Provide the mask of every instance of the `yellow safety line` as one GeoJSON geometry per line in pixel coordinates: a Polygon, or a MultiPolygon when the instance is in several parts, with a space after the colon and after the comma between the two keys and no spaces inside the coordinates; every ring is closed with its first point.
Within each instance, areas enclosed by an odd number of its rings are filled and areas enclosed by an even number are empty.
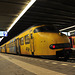
{"type": "Polygon", "coordinates": [[[69,64],[60,64],[66,66],[69,64]]]}
{"type": "Polygon", "coordinates": [[[24,69],[29,71],[35,74],[40,75],[67,75],[59,72],[58,72],[47,69],[37,66],[31,64],[18,60],[11,57],[11,60],[9,57],[2,54],[0,54],[0,56],[15,64],[23,68],[24,69]]]}

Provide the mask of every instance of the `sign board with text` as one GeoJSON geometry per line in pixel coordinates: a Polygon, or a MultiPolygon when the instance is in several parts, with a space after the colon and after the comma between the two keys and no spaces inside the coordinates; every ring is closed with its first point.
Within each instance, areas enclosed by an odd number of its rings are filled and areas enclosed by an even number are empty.
{"type": "Polygon", "coordinates": [[[7,37],[8,35],[7,31],[0,31],[0,37],[7,37]]]}

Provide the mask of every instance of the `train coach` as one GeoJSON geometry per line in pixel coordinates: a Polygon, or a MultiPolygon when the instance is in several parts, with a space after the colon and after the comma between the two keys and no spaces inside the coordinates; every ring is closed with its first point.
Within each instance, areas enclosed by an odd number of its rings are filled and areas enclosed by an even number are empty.
{"type": "Polygon", "coordinates": [[[69,39],[67,36],[59,32],[55,26],[51,25],[52,26],[48,25],[35,25],[37,26],[33,26],[23,32],[17,36],[7,42],[1,46],[0,51],[6,53],[20,54],[25,55],[29,55],[38,56],[45,57],[54,58],[52,59],[62,57],[65,57],[63,58],[67,60],[69,58],[71,51],[69,39]]]}

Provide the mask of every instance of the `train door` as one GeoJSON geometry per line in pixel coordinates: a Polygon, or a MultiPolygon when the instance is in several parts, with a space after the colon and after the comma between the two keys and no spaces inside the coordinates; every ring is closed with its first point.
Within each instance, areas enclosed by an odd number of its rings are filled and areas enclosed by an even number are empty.
{"type": "Polygon", "coordinates": [[[34,55],[34,41],[33,32],[30,32],[30,47],[32,55],[34,55]]]}
{"type": "Polygon", "coordinates": [[[17,54],[21,54],[20,48],[19,39],[18,37],[16,41],[16,45],[17,49],[16,47],[17,51],[17,54]]]}
{"type": "Polygon", "coordinates": [[[1,48],[0,46],[0,54],[1,52],[2,46],[1,48]]]}
{"type": "Polygon", "coordinates": [[[5,47],[5,54],[7,52],[6,49],[6,44],[5,47]]]}

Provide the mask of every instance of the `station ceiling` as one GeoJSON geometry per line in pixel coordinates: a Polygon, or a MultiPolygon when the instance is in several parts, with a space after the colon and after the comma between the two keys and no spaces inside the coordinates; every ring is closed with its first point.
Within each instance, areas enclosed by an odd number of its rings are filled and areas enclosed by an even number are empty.
{"type": "MultiPolygon", "coordinates": [[[[2,41],[2,43],[5,42],[5,41],[10,39],[18,34],[29,27],[36,24],[44,24],[55,25],[59,30],[61,29],[75,25],[75,0],[36,0],[36,1],[20,19],[10,31],[8,34],[8,37],[4,38],[2,41]]],[[[21,12],[30,1],[31,0],[0,0],[0,30],[4,30],[6,31],[19,15],[21,12]]],[[[75,30],[75,27],[71,28],[64,31],[68,31],[75,30]]]]}
{"type": "Polygon", "coordinates": [[[8,29],[10,26],[12,24],[22,11],[29,2],[31,0],[0,0],[0,30],[6,30],[4,31],[8,30],[8,29]]]}

